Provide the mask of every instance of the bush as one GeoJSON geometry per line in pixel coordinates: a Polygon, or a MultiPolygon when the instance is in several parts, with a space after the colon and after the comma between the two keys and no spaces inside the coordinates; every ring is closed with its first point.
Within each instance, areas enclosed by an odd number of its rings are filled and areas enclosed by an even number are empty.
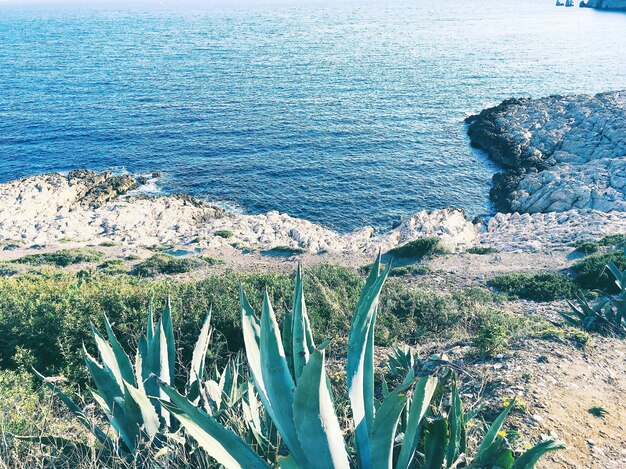
{"type": "Polygon", "coordinates": [[[209,256],[204,256],[201,258],[207,265],[211,266],[218,265],[224,265],[225,263],[223,260],[209,256]]]}
{"type": "Polygon", "coordinates": [[[498,275],[488,281],[488,285],[498,291],[504,293],[513,298],[519,298],[537,301],[552,301],[567,298],[574,298],[577,287],[575,283],[568,277],[561,274],[543,273],[541,274],[510,274],[498,275]]]}
{"type": "Polygon", "coordinates": [[[579,261],[572,266],[572,271],[576,274],[575,281],[580,287],[590,289],[599,289],[613,293],[617,293],[618,289],[612,277],[606,268],[607,263],[613,262],[620,270],[626,269],[626,258],[621,250],[603,254],[599,254],[593,255],[579,261]]]}
{"type": "Polygon", "coordinates": [[[105,261],[97,267],[101,272],[109,275],[124,274],[129,273],[128,269],[126,268],[124,260],[120,259],[111,259],[105,261]]]}
{"type": "Polygon", "coordinates": [[[420,258],[426,256],[445,254],[447,251],[441,246],[441,242],[439,238],[432,237],[430,238],[420,238],[390,250],[386,255],[399,258],[420,258]]]}
{"type": "Polygon", "coordinates": [[[18,271],[15,267],[8,263],[0,263],[0,277],[9,277],[14,275],[18,273],[18,271]]]}
{"type": "Polygon", "coordinates": [[[165,274],[163,275],[186,273],[199,268],[207,263],[197,258],[182,258],[176,257],[166,254],[157,254],[138,264],[133,271],[133,274],[142,277],[153,277],[160,274],[165,274]]]}
{"type": "Polygon", "coordinates": [[[489,308],[479,317],[477,331],[472,343],[478,353],[482,355],[492,355],[505,349],[512,334],[520,327],[521,323],[512,315],[496,309],[489,308]]]}
{"type": "Polygon", "coordinates": [[[622,243],[626,242],[626,234],[616,234],[612,235],[608,235],[603,238],[599,240],[599,244],[603,246],[615,246],[622,243]]]}
{"type": "Polygon", "coordinates": [[[214,232],[214,235],[225,239],[228,239],[234,236],[234,234],[232,231],[226,230],[218,230],[214,232]]]}
{"type": "Polygon", "coordinates": [[[99,246],[104,247],[112,247],[117,246],[117,243],[112,241],[104,241],[100,243],[99,242],[99,246]]]}
{"type": "Polygon", "coordinates": [[[576,248],[575,250],[584,254],[591,254],[597,252],[600,248],[600,244],[597,242],[582,242],[576,244],[576,248]]]}
{"type": "Polygon", "coordinates": [[[478,246],[467,249],[466,253],[473,254],[483,255],[499,253],[500,252],[498,249],[490,247],[483,247],[478,246]]]}
{"type": "Polygon", "coordinates": [[[17,263],[33,265],[43,265],[47,264],[62,267],[85,262],[98,262],[105,256],[101,252],[90,249],[63,249],[56,252],[27,255],[13,261],[17,263]]]}
{"type": "Polygon", "coordinates": [[[299,255],[307,252],[303,249],[298,247],[282,246],[275,246],[268,250],[261,251],[261,254],[265,255],[274,256],[288,256],[299,255]]]}

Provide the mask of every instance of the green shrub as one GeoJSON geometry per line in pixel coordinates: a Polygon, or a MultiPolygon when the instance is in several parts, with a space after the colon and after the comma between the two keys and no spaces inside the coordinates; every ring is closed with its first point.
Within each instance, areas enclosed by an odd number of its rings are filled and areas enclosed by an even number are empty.
{"type": "Polygon", "coordinates": [[[133,271],[133,274],[142,277],[153,277],[160,274],[166,275],[175,274],[186,273],[199,268],[206,264],[198,258],[185,258],[177,257],[166,254],[156,254],[137,265],[133,271]]]}
{"type": "Polygon", "coordinates": [[[213,233],[216,236],[226,239],[228,239],[234,236],[234,234],[232,231],[226,230],[218,230],[213,233]]]}
{"type": "Polygon", "coordinates": [[[299,255],[307,252],[303,249],[298,247],[282,246],[275,246],[268,250],[262,251],[260,253],[267,255],[286,256],[299,255]]]}
{"type": "Polygon", "coordinates": [[[112,241],[104,241],[100,243],[99,242],[99,246],[104,247],[112,247],[117,246],[117,243],[116,243],[112,241]]]}
{"type": "Polygon", "coordinates": [[[212,266],[217,265],[224,265],[225,263],[223,260],[209,256],[203,256],[201,259],[208,265],[212,266]]]}
{"type": "Polygon", "coordinates": [[[479,316],[477,331],[472,343],[478,353],[482,355],[493,355],[505,349],[513,333],[521,326],[521,322],[512,315],[497,309],[489,308],[484,310],[483,314],[479,316]]]}
{"type": "Polygon", "coordinates": [[[441,242],[439,238],[432,237],[430,238],[420,238],[392,249],[386,254],[398,258],[420,258],[426,256],[430,256],[444,254],[448,252],[441,246],[441,242]]]}
{"type": "Polygon", "coordinates": [[[47,264],[51,265],[55,265],[59,267],[64,267],[85,262],[99,262],[103,257],[103,253],[90,249],[64,249],[55,252],[27,255],[17,259],[13,262],[24,264],[35,265],[43,265],[47,264]]]}
{"type": "Polygon", "coordinates": [[[581,242],[576,244],[576,251],[579,252],[586,254],[591,254],[597,252],[600,248],[600,244],[597,242],[581,242]]]}
{"type": "Polygon", "coordinates": [[[128,269],[126,268],[125,263],[123,259],[108,259],[98,266],[98,268],[101,272],[110,275],[123,274],[128,273],[128,269]]]}
{"type": "Polygon", "coordinates": [[[467,249],[466,253],[473,254],[483,255],[499,253],[500,252],[498,249],[491,247],[487,247],[478,246],[467,249]]]}
{"type": "Polygon", "coordinates": [[[608,235],[599,240],[598,243],[603,246],[615,246],[622,243],[626,242],[626,234],[615,234],[613,235],[608,235]]]}
{"type": "Polygon", "coordinates": [[[9,277],[14,275],[18,273],[18,270],[12,265],[8,263],[0,263],[0,277],[9,277]]]}
{"type": "Polygon", "coordinates": [[[588,289],[599,289],[610,292],[615,293],[619,291],[613,278],[605,267],[608,263],[612,262],[621,270],[626,269],[626,258],[621,250],[609,252],[610,253],[593,255],[579,261],[572,266],[572,270],[575,275],[575,281],[580,287],[588,289]]]}
{"type": "Polygon", "coordinates": [[[490,304],[492,300],[492,294],[484,289],[474,288],[443,293],[408,287],[401,281],[390,279],[384,289],[381,301],[379,321],[382,327],[378,328],[376,339],[380,345],[390,345],[396,342],[416,343],[425,336],[446,336],[450,337],[460,333],[464,334],[475,330],[477,317],[484,305],[490,304]]]}
{"type": "Polygon", "coordinates": [[[568,277],[561,274],[544,273],[540,274],[511,274],[497,275],[488,282],[489,286],[500,292],[505,293],[511,297],[539,301],[552,301],[567,298],[574,298],[576,290],[576,284],[568,277]]]}

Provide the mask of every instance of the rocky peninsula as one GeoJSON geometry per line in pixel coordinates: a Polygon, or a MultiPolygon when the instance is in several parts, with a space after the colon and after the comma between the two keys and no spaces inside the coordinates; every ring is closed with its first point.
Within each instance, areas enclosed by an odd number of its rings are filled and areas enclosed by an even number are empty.
{"type": "Polygon", "coordinates": [[[626,0],[589,0],[586,2],[582,1],[580,4],[580,7],[587,8],[591,8],[600,10],[617,11],[626,11],[626,0]]]}

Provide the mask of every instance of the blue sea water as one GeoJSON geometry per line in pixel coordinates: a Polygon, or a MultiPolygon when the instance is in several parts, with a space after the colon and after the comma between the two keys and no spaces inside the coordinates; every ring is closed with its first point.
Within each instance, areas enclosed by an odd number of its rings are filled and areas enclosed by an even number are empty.
{"type": "Polygon", "coordinates": [[[402,216],[423,209],[457,206],[474,215],[491,211],[487,193],[495,167],[481,153],[470,148],[462,119],[508,97],[597,92],[626,88],[626,15],[575,8],[555,8],[553,0],[410,0],[383,2],[338,2],[329,0],[315,2],[210,4],[190,6],[103,5],[79,6],[0,4],[0,182],[36,173],[84,168],[124,170],[135,174],[162,170],[161,191],[191,193],[253,213],[278,210],[344,231],[368,224],[384,228],[402,216]]]}

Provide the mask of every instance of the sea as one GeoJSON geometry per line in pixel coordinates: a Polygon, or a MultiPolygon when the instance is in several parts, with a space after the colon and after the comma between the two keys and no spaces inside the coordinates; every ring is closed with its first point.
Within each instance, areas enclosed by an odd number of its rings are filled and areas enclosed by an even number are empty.
{"type": "Polygon", "coordinates": [[[470,147],[464,118],[511,97],[534,97],[626,89],[626,14],[556,6],[553,0],[461,0],[323,1],[135,2],[73,3],[0,0],[0,182],[40,173],[85,168],[135,174],[163,173],[151,192],[192,194],[246,214],[276,210],[345,232],[368,224],[384,231],[396,221],[415,212],[451,206],[464,209],[470,217],[493,212],[488,195],[492,175],[498,170],[485,154],[470,147]]]}

